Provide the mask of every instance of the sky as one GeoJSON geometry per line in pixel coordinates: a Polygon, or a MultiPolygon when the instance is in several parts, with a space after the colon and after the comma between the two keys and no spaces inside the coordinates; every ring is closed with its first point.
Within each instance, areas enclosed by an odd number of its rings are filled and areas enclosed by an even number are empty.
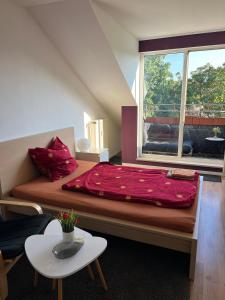
{"type": "MultiPolygon", "coordinates": [[[[216,50],[194,51],[189,53],[189,59],[188,76],[190,77],[191,72],[195,70],[199,67],[205,65],[206,63],[210,63],[211,64],[215,67],[221,66],[225,61],[225,49],[216,49],[216,50]]],[[[171,63],[171,67],[170,69],[174,75],[178,72],[182,73],[183,67],[183,60],[184,54],[182,53],[177,53],[175,54],[170,54],[166,55],[165,60],[167,62],[171,63]]]]}

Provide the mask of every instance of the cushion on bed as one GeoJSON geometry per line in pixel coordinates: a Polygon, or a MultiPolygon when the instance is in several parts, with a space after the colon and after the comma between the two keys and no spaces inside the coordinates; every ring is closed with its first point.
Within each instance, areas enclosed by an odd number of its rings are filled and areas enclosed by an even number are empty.
{"type": "Polygon", "coordinates": [[[75,159],[71,155],[69,150],[67,146],[63,144],[61,140],[57,137],[51,144],[48,148],[39,148],[29,149],[28,153],[31,157],[35,165],[41,174],[46,176],[53,181],[57,180],[66,176],[72,173],[77,167],[77,163],[75,159]]]}
{"type": "Polygon", "coordinates": [[[69,151],[68,147],[61,141],[59,137],[56,137],[52,142],[50,146],[48,147],[49,149],[69,151]]]}

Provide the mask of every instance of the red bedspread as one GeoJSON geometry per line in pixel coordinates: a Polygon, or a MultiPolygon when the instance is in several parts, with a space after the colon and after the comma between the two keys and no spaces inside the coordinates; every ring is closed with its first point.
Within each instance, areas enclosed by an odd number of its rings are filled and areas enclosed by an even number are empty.
{"type": "Polygon", "coordinates": [[[82,192],[105,198],[123,201],[135,202],[149,204],[153,204],[159,206],[174,208],[180,208],[189,207],[193,204],[197,192],[198,180],[199,175],[196,173],[193,181],[187,180],[181,180],[169,178],[166,177],[167,171],[165,170],[120,166],[113,165],[105,162],[98,164],[80,176],[70,181],[62,186],[62,189],[66,190],[82,192]]]}

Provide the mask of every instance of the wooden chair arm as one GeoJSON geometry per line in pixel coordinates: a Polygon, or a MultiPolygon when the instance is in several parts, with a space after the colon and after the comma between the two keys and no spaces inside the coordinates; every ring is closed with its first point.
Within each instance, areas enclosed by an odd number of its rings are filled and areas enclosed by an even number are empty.
{"type": "Polygon", "coordinates": [[[8,198],[4,200],[0,200],[0,205],[16,207],[21,207],[33,209],[39,214],[41,214],[43,213],[42,209],[38,204],[30,202],[23,201],[19,199],[9,198],[8,198]]]}

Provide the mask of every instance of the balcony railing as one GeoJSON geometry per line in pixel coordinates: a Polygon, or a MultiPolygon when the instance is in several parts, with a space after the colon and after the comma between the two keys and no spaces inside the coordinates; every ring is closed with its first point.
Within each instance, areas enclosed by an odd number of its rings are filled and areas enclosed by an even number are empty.
{"type": "MultiPolygon", "coordinates": [[[[223,126],[225,125],[225,104],[217,103],[219,104],[211,103],[205,104],[187,104],[185,114],[185,125],[210,125],[214,126],[218,125],[223,126]]],[[[144,121],[150,123],[173,124],[179,124],[180,118],[179,120],[180,110],[180,105],[174,104],[164,104],[159,106],[155,105],[148,105],[148,112],[144,114],[144,121]]]]}
{"type": "MultiPolygon", "coordinates": [[[[185,117],[185,124],[188,125],[214,125],[212,126],[218,125],[225,126],[225,103],[206,103],[204,104],[186,104],[185,117]]],[[[144,121],[146,122],[166,124],[179,124],[180,108],[180,104],[163,104],[159,105],[148,105],[145,110],[144,115],[144,121]]]]}
{"type": "MultiPolygon", "coordinates": [[[[221,117],[225,117],[225,103],[205,103],[201,104],[186,104],[185,116],[205,117],[208,118],[221,117]]],[[[162,104],[158,105],[154,104],[147,104],[149,105],[144,105],[144,113],[147,117],[149,116],[156,117],[161,114],[166,115],[167,112],[168,116],[172,115],[170,114],[176,115],[178,116],[180,112],[180,104],[162,104]]]]}

